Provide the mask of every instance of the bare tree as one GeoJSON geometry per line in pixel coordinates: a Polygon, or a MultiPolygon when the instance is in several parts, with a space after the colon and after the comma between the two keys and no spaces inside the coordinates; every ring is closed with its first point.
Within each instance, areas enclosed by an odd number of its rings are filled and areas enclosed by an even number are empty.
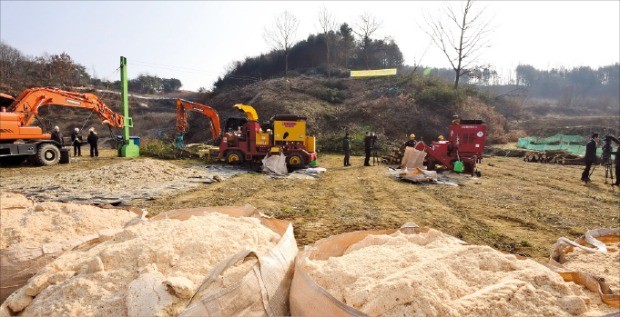
{"type": "Polygon", "coordinates": [[[448,59],[455,73],[454,90],[458,89],[459,81],[461,77],[469,72],[473,64],[477,59],[482,49],[489,47],[487,36],[490,31],[490,20],[484,18],[484,8],[476,12],[472,8],[474,0],[467,0],[461,12],[456,12],[452,7],[448,6],[444,7],[439,16],[433,19],[427,18],[426,22],[428,26],[427,33],[435,44],[444,54],[448,59]]]}
{"type": "Polygon", "coordinates": [[[333,45],[335,32],[337,27],[337,24],[333,15],[329,12],[325,6],[322,6],[319,12],[318,17],[319,28],[325,36],[326,50],[326,60],[328,71],[328,78],[331,74],[330,69],[330,59],[331,49],[333,45]]]}
{"type": "Polygon", "coordinates": [[[381,27],[381,22],[374,16],[366,12],[360,16],[355,28],[354,33],[359,37],[361,41],[365,59],[366,68],[369,69],[368,54],[371,42],[371,36],[381,27]]]}
{"type": "Polygon", "coordinates": [[[275,50],[283,50],[285,54],[285,77],[288,73],[288,55],[290,49],[294,43],[299,23],[298,19],[293,14],[288,11],[284,11],[281,15],[277,16],[271,29],[265,28],[264,37],[265,41],[271,45],[275,50]]]}

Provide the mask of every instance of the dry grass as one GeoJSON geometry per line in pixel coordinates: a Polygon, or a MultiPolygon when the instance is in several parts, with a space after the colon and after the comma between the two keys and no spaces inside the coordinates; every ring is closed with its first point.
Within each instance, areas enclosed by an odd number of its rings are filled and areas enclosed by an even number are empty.
{"type": "Polygon", "coordinates": [[[585,186],[579,180],[582,167],[530,163],[526,163],[517,158],[488,158],[480,167],[482,178],[463,177],[459,187],[440,185],[416,185],[399,181],[386,174],[386,166],[362,167],[362,157],[352,157],[353,167],[341,168],[341,155],[323,155],[318,162],[329,171],[316,180],[269,179],[259,174],[242,175],[227,181],[206,186],[202,188],[151,201],[135,204],[155,212],[176,208],[216,205],[238,205],[248,203],[275,217],[292,221],[298,243],[302,246],[328,236],[354,230],[395,228],[409,221],[436,228],[472,243],[490,245],[498,249],[540,259],[548,258],[550,246],[561,236],[576,238],[589,229],[620,226],[620,191],[603,184],[604,176],[600,167],[595,170],[592,178],[596,183],[585,186]]]}

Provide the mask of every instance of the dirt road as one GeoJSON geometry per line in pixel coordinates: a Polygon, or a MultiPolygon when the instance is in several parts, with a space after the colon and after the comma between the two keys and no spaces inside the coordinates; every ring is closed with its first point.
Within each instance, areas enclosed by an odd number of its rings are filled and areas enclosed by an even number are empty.
{"type": "MultiPolygon", "coordinates": [[[[576,238],[590,229],[620,226],[620,190],[604,184],[604,170],[600,167],[596,168],[592,177],[594,182],[586,186],[578,180],[583,167],[533,163],[526,163],[517,158],[487,157],[479,167],[483,177],[477,178],[466,176],[459,177],[460,187],[432,184],[418,185],[397,180],[388,174],[386,165],[363,167],[363,157],[351,158],[352,167],[341,167],[342,157],[338,155],[321,155],[318,163],[328,171],[316,179],[273,179],[257,173],[242,174],[224,181],[201,185],[188,190],[180,190],[148,200],[131,200],[130,205],[140,208],[145,208],[154,214],[169,209],[204,206],[252,204],[267,214],[293,222],[299,247],[325,237],[353,230],[395,228],[409,221],[438,229],[472,243],[489,245],[497,249],[543,260],[548,257],[551,245],[560,237],[576,238]]],[[[119,162],[120,158],[103,157],[86,164],[74,164],[40,168],[26,167],[1,169],[2,178],[23,174],[50,175],[50,185],[54,182],[54,173],[77,169],[86,170],[119,162]]],[[[185,160],[181,161],[166,161],[185,166],[205,164],[197,161],[185,160]]]]}

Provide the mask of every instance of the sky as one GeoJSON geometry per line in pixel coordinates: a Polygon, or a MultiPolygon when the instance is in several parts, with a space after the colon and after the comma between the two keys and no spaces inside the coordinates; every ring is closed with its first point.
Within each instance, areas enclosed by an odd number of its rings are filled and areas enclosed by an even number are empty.
{"type": "MultiPolygon", "coordinates": [[[[447,2],[431,1],[191,1],[187,2],[147,1],[10,1],[0,0],[0,40],[29,56],[67,53],[78,63],[85,66],[90,74],[108,80],[119,80],[118,68],[120,56],[127,56],[129,77],[134,78],[141,74],[180,79],[184,90],[196,90],[200,87],[211,89],[218,76],[223,76],[233,62],[269,52],[272,48],[264,39],[265,28],[272,28],[275,17],[287,9],[300,20],[296,40],[303,40],[309,35],[318,33],[318,13],[323,6],[333,15],[339,25],[346,22],[353,27],[364,12],[373,15],[382,23],[374,38],[392,37],[399,46],[407,66],[416,64],[449,69],[449,64],[443,53],[434,46],[426,33],[425,16],[436,16],[447,2]]],[[[539,69],[570,68],[582,66],[598,67],[618,63],[620,54],[620,0],[607,1],[478,1],[473,6],[484,8],[486,17],[491,20],[490,47],[484,50],[477,63],[493,65],[500,75],[506,76],[520,64],[529,64],[539,69]]],[[[461,6],[461,2],[451,1],[448,5],[461,6]]]]}

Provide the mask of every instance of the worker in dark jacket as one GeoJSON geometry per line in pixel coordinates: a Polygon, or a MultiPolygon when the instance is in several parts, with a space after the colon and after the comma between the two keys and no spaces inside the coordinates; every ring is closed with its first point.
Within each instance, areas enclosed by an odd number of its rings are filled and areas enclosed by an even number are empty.
{"type": "Polygon", "coordinates": [[[87,142],[89,143],[90,147],[90,156],[93,157],[98,157],[98,136],[94,128],[91,127],[89,130],[89,134],[87,138],[87,142]]]}
{"type": "Polygon", "coordinates": [[[613,185],[620,187],[620,135],[618,135],[618,137],[613,141],[617,143],[618,147],[616,148],[615,157],[615,173],[616,179],[614,184],[613,185]]]}
{"type": "Polygon", "coordinates": [[[606,140],[608,139],[613,142],[616,143],[617,147],[615,152],[613,152],[609,153],[615,155],[614,166],[615,164],[615,180],[613,184],[612,182],[612,186],[619,186],[620,188],[620,177],[619,179],[620,173],[620,134],[617,138],[612,136],[606,136],[606,140]]]}
{"type": "Polygon", "coordinates": [[[64,141],[62,133],[59,131],[59,127],[57,126],[55,126],[51,134],[51,139],[57,142],[62,146],[64,147],[64,141]]]}
{"type": "Polygon", "coordinates": [[[404,146],[407,147],[415,147],[416,143],[417,143],[415,139],[415,134],[411,133],[409,136],[409,140],[405,142],[404,146]]]}
{"type": "Polygon", "coordinates": [[[370,159],[373,142],[373,138],[370,134],[370,132],[366,132],[366,134],[364,140],[365,157],[364,166],[370,166],[370,159]]]}
{"type": "Polygon", "coordinates": [[[71,136],[71,139],[74,151],[74,157],[81,156],[81,147],[83,140],[83,138],[79,131],[79,128],[75,128],[74,131],[71,136]]]}
{"type": "Polygon", "coordinates": [[[351,148],[349,134],[347,131],[343,140],[344,161],[344,166],[351,166],[350,161],[349,163],[351,148]]]}
{"type": "Polygon", "coordinates": [[[597,143],[600,139],[599,133],[592,133],[592,137],[586,146],[586,151],[584,160],[586,165],[581,177],[581,180],[587,183],[591,181],[589,177],[592,164],[596,163],[597,159],[596,154],[597,143]]]}

